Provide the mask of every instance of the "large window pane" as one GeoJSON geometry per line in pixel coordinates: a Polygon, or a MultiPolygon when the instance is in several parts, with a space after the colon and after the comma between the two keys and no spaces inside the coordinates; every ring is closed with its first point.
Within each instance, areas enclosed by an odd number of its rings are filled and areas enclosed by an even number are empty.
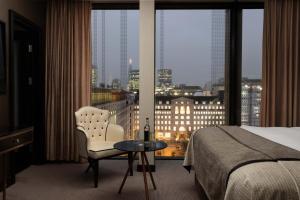
{"type": "Polygon", "coordinates": [[[138,106],[137,102],[139,73],[138,44],[139,37],[138,36],[139,31],[138,24],[138,10],[92,10],[92,68],[91,72],[92,76],[91,85],[92,89],[91,100],[92,105],[102,109],[110,110],[111,114],[110,122],[121,125],[125,129],[126,139],[135,138],[136,131],[138,128],[138,106]]]}
{"type": "Polygon", "coordinates": [[[226,59],[225,54],[227,41],[229,37],[228,27],[229,29],[228,12],[225,10],[157,10],[156,19],[156,70],[155,107],[155,131],[157,139],[166,141],[169,147],[161,151],[155,153],[159,156],[176,156],[180,157],[184,156],[187,144],[193,131],[210,126],[221,125],[225,123],[224,90],[224,84],[225,80],[224,75],[226,59]]]}
{"type": "Polygon", "coordinates": [[[262,47],[263,25],[263,9],[245,9],[243,11],[243,15],[242,46],[242,82],[241,107],[242,105],[241,114],[241,123],[245,125],[260,126],[260,114],[261,92],[262,89],[261,84],[262,60],[262,47]]]}

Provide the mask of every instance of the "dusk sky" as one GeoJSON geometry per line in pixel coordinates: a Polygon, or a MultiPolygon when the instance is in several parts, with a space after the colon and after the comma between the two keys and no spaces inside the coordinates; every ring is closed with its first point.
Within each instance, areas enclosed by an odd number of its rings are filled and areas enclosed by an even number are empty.
{"type": "MultiPolygon", "coordinates": [[[[203,85],[211,80],[211,56],[212,14],[211,10],[165,10],[164,13],[165,24],[164,29],[164,52],[165,68],[169,68],[173,70],[173,82],[177,84],[183,83],[190,85],[203,85]]],[[[245,10],[243,14],[243,76],[251,78],[260,78],[261,74],[261,61],[263,18],[263,10],[245,10]]],[[[114,10],[106,10],[106,76],[109,84],[113,78],[120,78],[120,11],[114,10]]],[[[138,47],[139,49],[139,19],[137,10],[128,10],[128,50],[127,54],[133,61],[134,68],[138,68],[139,64],[138,47]]],[[[160,56],[159,47],[160,40],[159,35],[159,28],[160,24],[159,17],[160,12],[158,9],[156,24],[156,65],[158,69],[160,56]]],[[[98,55],[101,59],[101,19],[99,20],[100,30],[98,34],[98,55]]],[[[93,11],[94,14],[102,11],[93,11]]],[[[100,19],[102,14],[99,14],[100,19]]]]}

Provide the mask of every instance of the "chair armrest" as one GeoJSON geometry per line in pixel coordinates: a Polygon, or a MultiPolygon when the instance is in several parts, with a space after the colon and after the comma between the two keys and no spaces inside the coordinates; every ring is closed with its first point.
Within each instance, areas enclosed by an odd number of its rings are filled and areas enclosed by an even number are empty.
{"type": "Polygon", "coordinates": [[[79,153],[79,157],[80,156],[84,158],[88,158],[88,154],[87,147],[88,136],[87,134],[82,127],[78,127],[76,128],[77,144],[79,153]]]}
{"type": "Polygon", "coordinates": [[[124,130],[122,126],[114,124],[109,124],[107,128],[106,142],[107,141],[112,141],[116,142],[123,141],[124,139],[124,130]]]}

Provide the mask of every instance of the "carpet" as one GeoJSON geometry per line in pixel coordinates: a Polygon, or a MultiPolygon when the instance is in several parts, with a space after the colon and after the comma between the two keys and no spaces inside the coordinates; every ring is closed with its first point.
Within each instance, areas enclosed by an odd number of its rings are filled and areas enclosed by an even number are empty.
{"type": "MultiPolygon", "coordinates": [[[[48,164],[37,166],[32,166],[16,175],[16,183],[7,189],[7,200],[140,200],[145,199],[143,179],[142,173],[134,171],[134,175],[128,178],[123,189],[122,194],[117,193],[127,167],[127,160],[101,160],[99,164],[100,168],[99,173],[99,183],[98,188],[93,188],[93,174],[91,169],[86,175],[84,172],[88,164],[48,164]]],[[[150,196],[150,199],[157,200],[194,200],[199,199],[194,183],[194,173],[189,174],[182,166],[182,160],[158,160],[156,163],[156,171],[153,175],[157,186],[157,190],[153,190],[149,175],[147,176],[150,196]]],[[[136,161],[134,168],[136,170],[136,161]]]]}

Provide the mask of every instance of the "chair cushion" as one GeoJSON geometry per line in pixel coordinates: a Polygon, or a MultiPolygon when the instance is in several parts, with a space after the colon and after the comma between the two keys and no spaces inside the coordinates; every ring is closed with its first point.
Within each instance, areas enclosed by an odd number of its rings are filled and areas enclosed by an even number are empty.
{"type": "Polygon", "coordinates": [[[107,157],[109,157],[120,154],[125,153],[125,152],[114,149],[113,145],[117,142],[105,141],[95,141],[91,143],[90,143],[88,152],[88,156],[94,159],[99,159],[107,157]]]}

